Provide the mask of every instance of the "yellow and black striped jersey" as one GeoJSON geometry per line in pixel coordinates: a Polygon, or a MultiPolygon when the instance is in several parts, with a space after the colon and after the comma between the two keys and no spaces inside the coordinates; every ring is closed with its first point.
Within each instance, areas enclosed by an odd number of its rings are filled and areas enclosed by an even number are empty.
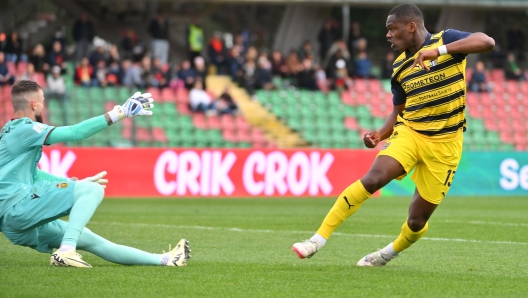
{"type": "Polygon", "coordinates": [[[420,51],[437,48],[437,47],[468,37],[471,33],[449,29],[433,35],[429,33],[421,49],[414,55],[407,51],[403,52],[393,63],[393,75],[391,81],[394,105],[400,105],[405,103],[405,109],[398,117],[396,125],[405,125],[434,141],[449,141],[460,137],[465,128],[465,118],[464,114],[466,89],[465,76],[466,54],[449,54],[440,56],[434,61],[423,61],[430,67],[429,71],[424,70],[417,64],[414,69],[410,69],[420,51]]]}

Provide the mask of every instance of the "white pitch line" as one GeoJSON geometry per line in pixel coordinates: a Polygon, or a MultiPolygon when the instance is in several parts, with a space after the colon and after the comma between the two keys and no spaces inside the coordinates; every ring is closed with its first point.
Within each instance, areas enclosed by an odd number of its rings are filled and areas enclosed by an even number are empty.
{"type": "Polygon", "coordinates": [[[449,220],[434,220],[438,222],[451,223],[469,224],[478,225],[493,225],[504,226],[523,227],[528,227],[528,223],[518,223],[498,222],[478,221],[469,221],[449,220]]]}
{"type": "MultiPolygon", "coordinates": [[[[251,229],[231,228],[217,227],[195,226],[174,225],[160,224],[129,223],[111,222],[106,223],[102,222],[91,222],[88,224],[103,225],[135,226],[142,227],[174,228],[185,229],[216,230],[230,231],[235,232],[265,233],[278,233],[301,234],[313,234],[313,231],[298,231],[292,230],[288,231],[284,230],[267,230],[251,229]]],[[[470,239],[450,238],[422,237],[421,240],[436,241],[442,241],[459,242],[474,243],[497,244],[524,245],[528,245],[528,242],[497,241],[477,240],[470,239]]],[[[356,234],[336,232],[332,235],[355,237],[376,238],[397,238],[393,235],[365,234],[356,234]]]]}

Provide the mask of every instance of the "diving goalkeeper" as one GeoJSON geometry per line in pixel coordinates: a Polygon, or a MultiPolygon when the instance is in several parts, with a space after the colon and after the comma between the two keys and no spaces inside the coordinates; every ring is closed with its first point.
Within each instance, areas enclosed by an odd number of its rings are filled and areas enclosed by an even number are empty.
{"type": "Polygon", "coordinates": [[[152,115],[153,101],[150,94],[137,92],[122,106],[116,106],[106,114],[89,119],[73,126],[55,127],[43,124],[42,114],[44,107],[44,98],[42,89],[37,83],[27,80],[21,80],[12,85],[11,98],[14,109],[14,118],[3,127],[0,134],[0,230],[13,244],[30,247],[44,253],[51,253],[53,248],[59,248],[50,257],[50,265],[87,268],[92,267],[77,253],[77,249],[88,251],[110,262],[128,265],[147,265],[186,266],[190,251],[187,240],[181,239],[175,248],[164,254],[152,254],[133,248],[115,244],[97,235],[85,227],[103,199],[107,181],[104,177],[106,172],[81,180],[58,177],[39,170],[37,164],[42,154],[42,146],[63,142],[77,141],[88,138],[117,122],[128,117],[152,115]],[[69,222],[58,219],[69,214],[69,222]]]}

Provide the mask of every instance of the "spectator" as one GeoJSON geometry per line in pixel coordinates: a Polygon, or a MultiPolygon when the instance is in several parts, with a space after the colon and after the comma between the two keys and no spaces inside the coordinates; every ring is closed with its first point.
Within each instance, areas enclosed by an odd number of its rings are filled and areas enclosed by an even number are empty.
{"type": "Polygon", "coordinates": [[[90,65],[94,68],[95,68],[100,60],[106,60],[107,56],[107,55],[103,46],[99,45],[100,46],[97,46],[95,51],[94,51],[90,54],[89,59],[90,65]]]}
{"type": "Polygon", "coordinates": [[[347,64],[345,60],[343,59],[340,59],[336,61],[336,63],[335,67],[336,67],[335,77],[333,81],[333,87],[340,92],[344,91],[347,87],[347,86],[351,84],[351,80],[347,70],[347,64]]]}
{"type": "Polygon", "coordinates": [[[195,57],[200,56],[204,46],[204,35],[203,30],[200,26],[200,22],[198,18],[193,18],[191,24],[187,27],[186,34],[186,38],[187,46],[189,53],[189,60],[193,62],[195,57]]]}
{"type": "Polygon", "coordinates": [[[122,84],[121,80],[123,74],[119,66],[119,62],[112,62],[109,66],[107,76],[106,78],[109,86],[116,86],[122,84]]]}
{"type": "Polygon", "coordinates": [[[386,55],[382,65],[383,65],[382,72],[382,79],[390,79],[392,78],[393,70],[393,63],[395,59],[395,55],[394,52],[390,51],[386,53],[386,55]]]}
{"type": "MultiPolygon", "coordinates": [[[[50,45],[53,45],[54,42],[57,41],[61,43],[61,47],[64,52],[65,52],[66,46],[66,40],[62,31],[59,27],[55,32],[51,40],[50,45]]],[[[47,50],[51,51],[51,47],[47,50]]]]}
{"type": "Polygon", "coordinates": [[[302,48],[300,50],[298,55],[300,60],[302,61],[305,59],[309,59],[314,60],[315,58],[315,54],[314,54],[311,42],[308,40],[306,40],[303,44],[302,48]]]}
{"type": "Polygon", "coordinates": [[[255,87],[258,89],[262,89],[269,90],[274,89],[276,88],[272,82],[273,78],[271,71],[271,67],[270,63],[267,59],[267,58],[262,56],[260,57],[259,57],[256,71],[255,76],[255,87]]]}
{"type": "Polygon", "coordinates": [[[66,88],[64,79],[61,75],[61,69],[58,65],[51,68],[51,74],[47,78],[46,98],[50,100],[58,99],[59,103],[62,108],[62,112],[63,122],[65,126],[68,122],[66,106],[66,88]]]}
{"type": "Polygon", "coordinates": [[[507,57],[507,61],[505,67],[505,76],[507,80],[511,80],[520,81],[524,80],[524,77],[522,69],[521,69],[516,61],[516,57],[514,53],[509,53],[507,57]]]}
{"type": "Polygon", "coordinates": [[[486,78],[486,70],[483,62],[481,61],[477,61],[469,83],[469,89],[473,92],[488,92],[489,90],[488,83],[487,85],[486,78]]]}
{"type": "Polygon", "coordinates": [[[237,44],[230,50],[230,54],[228,58],[228,62],[230,74],[232,78],[235,82],[240,82],[241,79],[243,75],[243,69],[244,59],[241,54],[240,48],[237,44]]]}
{"type": "Polygon", "coordinates": [[[150,57],[151,56],[144,56],[140,64],[141,76],[142,85],[139,87],[143,88],[154,87],[158,87],[155,85],[153,85],[157,82],[153,82],[154,75],[152,69],[152,61],[150,57]]]}
{"type": "Polygon", "coordinates": [[[508,51],[514,53],[516,56],[516,58],[522,61],[524,58],[524,49],[525,35],[520,29],[517,23],[514,23],[510,29],[506,32],[507,37],[508,47],[508,51]]]}
{"type": "Polygon", "coordinates": [[[182,63],[181,69],[178,73],[178,78],[182,80],[184,83],[185,88],[189,90],[194,86],[196,79],[196,72],[191,68],[191,64],[189,60],[184,60],[182,63]]]}
{"type": "Polygon", "coordinates": [[[209,60],[216,68],[216,73],[221,74],[225,74],[227,65],[226,64],[226,57],[220,32],[214,32],[214,33],[209,42],[208,47],[208,52],[209,60]]]}
{"type": "Polygon", "coordinates": [[[67,60],[65,55],[62,49],[61,45],[59,41],[57,41],[53,43],[52,51],[49,53],[48,60],[49,67],[52,67],[56,65],[60,67],[61,67],[61,74],[65,74],[67,65],[66,62],[67,60]]]}
{"type": "Polygon", "coordinates": [[[88,18],[88,14],[85,12],[83,12],[80,18],[75,23],[73,27],[73,38],[76,43],[76,61],[80,61],[83,57],[87,57],[91,50],[91,46],[93,39],[95,35],[95,31],[94,27],[92,23],[88,18]]]}
{"type": "Polygon", "coordinates": [[[95,77],[95,73],[93,68],[90,64],[88,58],[84,57],[85,58],[82,58],[80,63],[77,67],[75,71],[75,80],[76,84],[87,87],[96,86],[97,86],[97,80],[95,77]]]}
{"type": "Polygon", "coordinates": [[[218,100],[217,99],[216,110],[219,115],[227,114],[234,115],[238,113],[238,107],[231,96],[228,91],[228,89],[226,89],[220,96],[218,100]]]}
{"type": "Polygon", "coordinates": [[[272,74],[276,76],[285,77],[287,72],[288,72],[288,68],[282,54],[279,50],[275,50],[272,52],[271,59],[271,68],[272,74]]]}
{"type": "Polygon", "coordinates": [[[301,64],[296,51],[292,50],[289,54],[286,60],[286,67],[287,65],[286,75],[290,77],[296,77],[298,73],[302,68],[302,64],[301,64]]]}
{"type": "Polygon", "coordinates": [[[197,79],[201,79],[203,84],[204,89],[207,90],[206,80],[207,72],[205,61],[203,57],[199,56],[194,58],[194,63],[195,67],[194,69],[197,79]]]}
{"type": "Polygon", "coordinates": [[[45,51],[44,48],[42,44],[37,44],[34,48],[32,53],[29,58],[29,63],[33,64],[36,72],[43,73],[44,73],[48,72],[50,68],[47,60],[45,55],[45,51]]]}
{"type": "Polygon", "coordinates": [[[108,54],[105,61],[107,65],[109,65],[114,62],[118,62],[122,59],[120,59],[120,55],[117,46],[114,44],[112,44],[109,49],[108,54]]]}
{"type": "Polygon", "coordinates": [[[11,85],[14,83],[14,74],[10,73],[6,61],[4,52],[0,52],[0,86],[11,85]]]}
{"type": "Polygon", "coordinates": [[[0,32],[0,52],[4,52],[7,45],[7,37],[5,33],[4,32],[0,32]]]}
{"type": "Polygon", "coordinates": [[[23,54],[22,49],[22,43],[16,31],[15,31],[10,34],[10,35],[5,48],[5,53],[6,59],[7,61],[11,61],[17,63],[21,60],[27,60],[27,58],[25,54],[23,54]]]}
{"type": "Polygon", "coordinates": [[[151,36],[152,40],[152,45],[153,57],[157,57],[161,59],[162,65],[168,63],[169,49],[169,25],[168,21],[164,16],[162,10],[158,10],[156,18],[151,21],[148,30],[151,36]]]}
{"type": "Polygon", "coordinates": [[[332,20],[327,20],[324,24],[321,30],[318,35],[318,40],[320,44],[320,53],[319,51],[321,61],[323,61],[326,56],[327,52],[330,48],[333,43],[339,38],[339,35],[336,22],[332,20]]]}
{"type": "Polygon", "coordinates": [[[496,44],[493,50],[489,55],[489,57],[492,63],[494,69],[504,69],[505,67],[506,57],[506,53],[503,52],[499,44],[496,44]]]}
{"type": "Polygon", "coordinates": [[[314,66],[316,82],[317,83],[318,89],[324,92],[327,92],[330,86],[329,85],[326,73],[323,68],[319,65],[314,66]]]}
{"type": "Polygon", "coordinates": [[[368,57],[366,52],[359,52],[354,62],[355,64],[355,75],[360,78],[364,78],[368,79],[373,77],[371,73],[372,64],[369,58],[368,57]]]}
{"type": "Polygon", "coordinates": [[[234,43],[233,47],[238,47],[239,52],[242,57],[245,56],[247,48],[246,43],[242,34],[237,34],[234,39],[234,43]]]}
{"type": "Polygon", "coordinates": [[[123,34],[120,45],[122,51],[124,55],[124,58],[131,59],[132,59],[132,55],[134,47],[139,40],[134,30],[130,29],[123,34]]]}
{"type": "Polygon", "coordinates": [[[195,112],[204,112],[209,115],[214,114],[215,105],[210,95],[203,89],[203,85],[201,80],[195,80],[193,87],[190,91],[189,95],[190,105],[190,109],[195,112]]]}
{"type": "Polygon", "coordinates": [[[41,83],[42,83],[37,74],[35,71],[35,68],[33,64],[32,63],[28,63],[26,68],[23,73],[19,76],[18,80],[29,80],[34,81],[40,84],[41,83]]]}
{"type": "Polygon", "coordinates": [[[334,56],[337,51],[341,52],[343,58],[347,60],[351,60],[352,57],[349,50],[346,45],[346,43],[342,40],[337,40],[330,48],[327,53],[325,58],[322,63],[323,67],[327,67],[328,65],[332,65],[334,64],[336,60],[334,56]]]}
{"type": "Polygon", "coordinates": [[[361,34],[361,26],[359,22],[357,21],[353,21],[350,28],[348,42],[348,48],[351,53],[354,54],[358,52],[358,41],[362,38],[363,38],[361,34]]]}
{"type": "Polygon", "coordinates": [[[139,67],[128,59],[124,59],[122,62],[121,73],[120,78],[121,76],[121,81],[122,85],[129,88],[140,87],[142,84],[141,75],[141,71],[139,67]]]}
{"type": "Polygon", "coordinates": [[[94,76],[97,82],[97,85],[101,87],[105,87],[109,85],[108,84],[107,78],[108,72],[105,60],[101,59],[96,63],[95,70],[95,74],[94,76]]]}
{"type": "Polygon", "coordinates": [[[305,58],[302,63],[302,69],[303,70],[298,73],[297,81],[298,87],[302,89],[313,90],[317,90],[320,88],[318,88],[315,76],[315,71],[313,68],[312,64],[312,60],[308,58],[305,58]]]}
{"type": "Polygon", "coordinates": [[[347,70],[347,74],[350,74],[354,72],[350,71],[353,69],[353,64],[351,60],[343,55],[342,49],[338,49],[330,59],[330,63],[329,61],[327,68],[326,66],[326,71],[327,75],[330,79],[335,80],[337,76],[337,61],[342,60],[345,62],[345,67],[347,70]]]}
{"type": "Polygon", "coordinates": [[[246,61],[243,66],[243,74],[242,79],[240,83],[249,93],[250,95],[254,95],[255,88],[256,84],[256,65],[254,60],[246,60],[246,61]]]}
{"type": "Polygon", "coordinates": [[[166,87],[168,86],[170,77],[169,68],[167,64],[163,65],[158,57],[153,59],[152,71],[153,75],[152,80],[152,86],[155,86],[161,88],[166,87]]]}
{"type": "Polygon", "coordinates": [[[245,59],[246,61],[251,60],[256,60],[258,56],[258,52],[256,48],[254,46],[250,46],[246,52],[245,59]]]}

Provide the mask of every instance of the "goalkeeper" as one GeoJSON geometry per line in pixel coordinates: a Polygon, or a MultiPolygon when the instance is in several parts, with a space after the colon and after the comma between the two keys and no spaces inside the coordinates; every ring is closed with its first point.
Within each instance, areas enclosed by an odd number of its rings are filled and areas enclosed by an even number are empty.
{"type": "Polygon", "coordinates": [[[152,254],[133,248],[115,244],[97,235],[85,227],[104,197],[104,189],[108,181],[104,178],[106,171],[82,180],[57,177],[39,170],[36,166],[42,154],[42,146],[63,142],[76,141],[90,137],[124,118],[142,115],[152,115],[153,101],[149,93],[142,94],[138,92],[128,99],[123,106],[118,106],[104,115],[92,118],[72,126],[55,127],[43,124],[42,115],[44,107],[44,98],[42,88],[34,81],[22,80],[12,85],[11,98],[14,109],[14,118],[3,127],[0,134],[0,230],[13,244],[30,247],[40,252],[51,253],[53,248],[59,248],[51,256],[50,265],[81,267],[87,268],[91,267],[75,250],[85,250],[111,262],[128,265],[150,265],[185,266],[189,255],[188,240],[181,239],[175,248],[164,254],[152,254]],[[69,223],[58,219],[69,214],[69,223]]]}

